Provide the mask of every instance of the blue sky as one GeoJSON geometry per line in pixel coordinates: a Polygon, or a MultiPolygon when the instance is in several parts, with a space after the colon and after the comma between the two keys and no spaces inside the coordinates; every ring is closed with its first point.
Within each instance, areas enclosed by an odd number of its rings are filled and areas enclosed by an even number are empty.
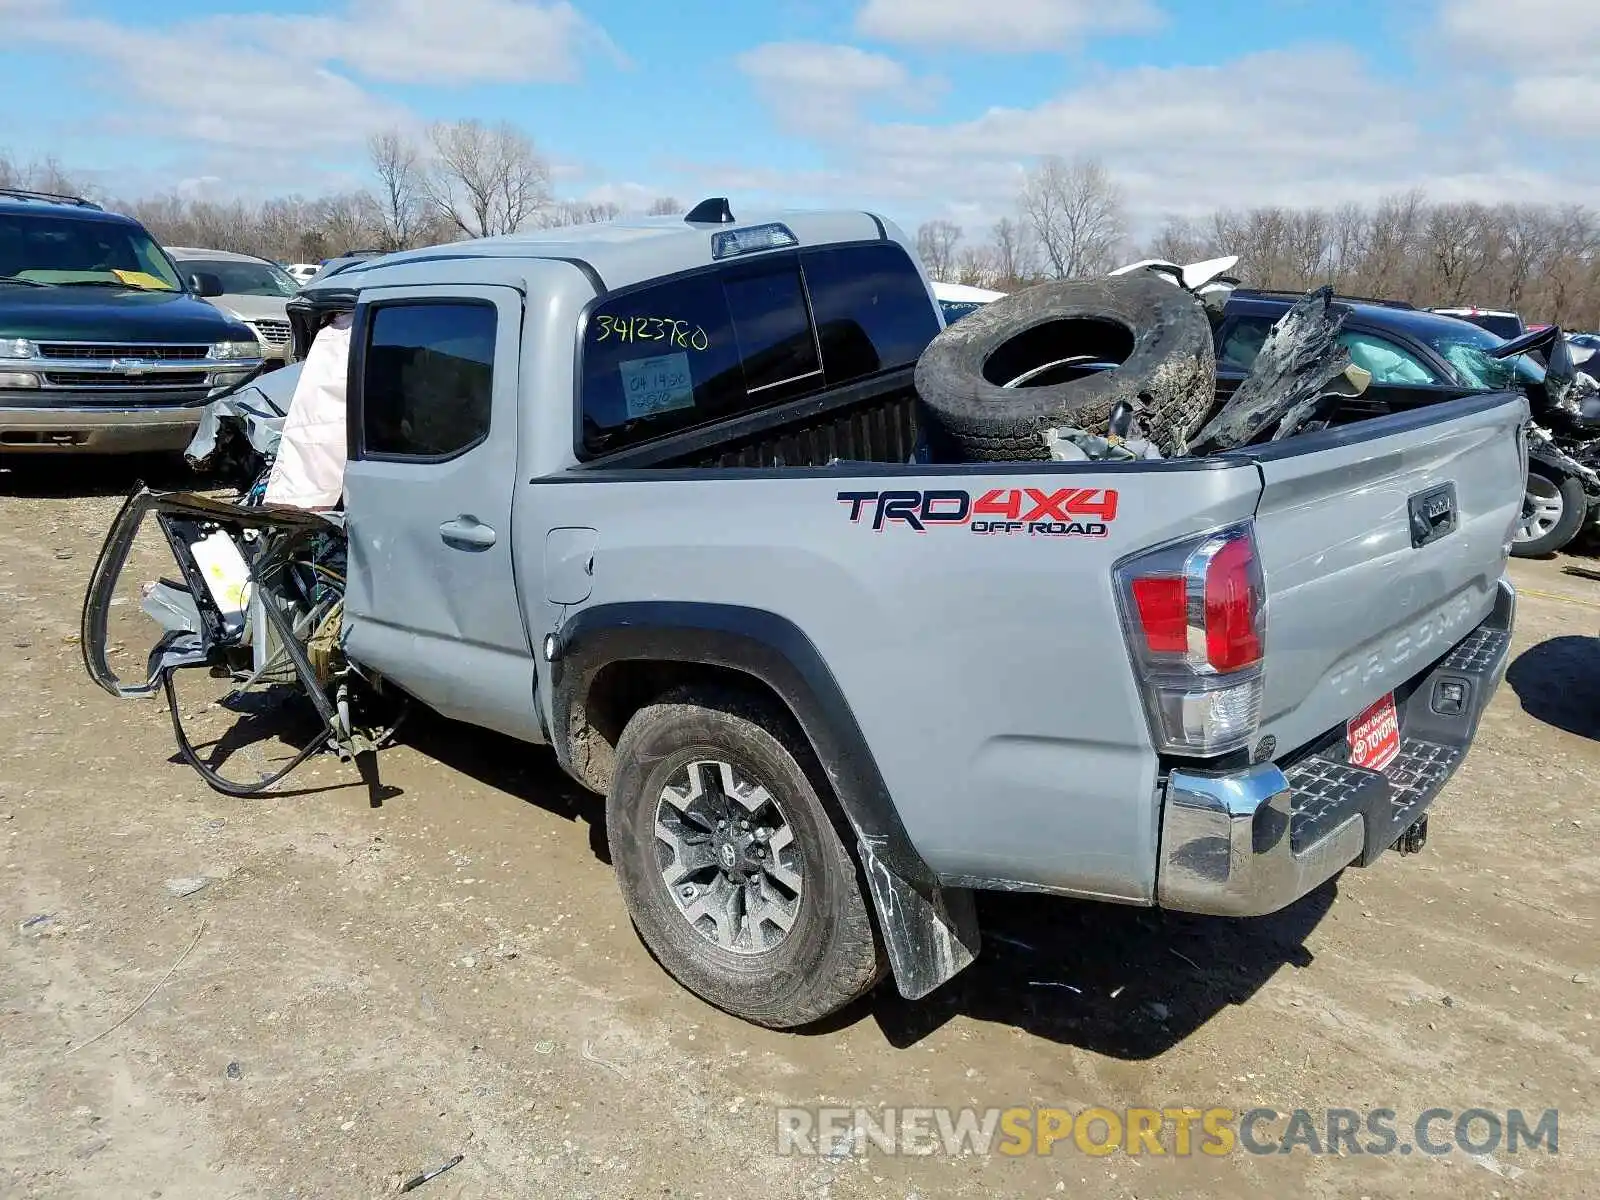
{"type": "Polygon", "coordinates": [[[1593,0],[990,0],[770,0],[763,6],[706,0],[336,0],[0,0],[6,68],[0,76],[0,144],[20,159],[51,155],[117,196],[183,188],[215,196],[326,192],[366,182],[364,140],[372,130],[465,116],[512,120],[532,134],[554,165],[557,196],[641,205],[654,196],[729,193],[742,202],[873,204],[910,223],[936,215],[979,227],[1008,212],[1023,170],[1042,153],[1100,158],[1123,186],[1139,223],[1251,203],[1335,204],[1420,185],[1436,198],[1600,203],[1600,4],[1593,0]]]}

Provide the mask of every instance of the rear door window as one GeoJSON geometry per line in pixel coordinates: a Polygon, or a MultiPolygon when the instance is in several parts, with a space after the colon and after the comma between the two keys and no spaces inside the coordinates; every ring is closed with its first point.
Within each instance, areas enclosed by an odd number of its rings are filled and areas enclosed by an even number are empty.
{"type": "Polygon", "coordinates": [[[464,453],[487,438],[490,423],[497,314],[493,304],[463,301],[431,302],[384,304],[372,309],[365,351],[361,406],[363,451],[368,457],[438,461],[464,453]]]}

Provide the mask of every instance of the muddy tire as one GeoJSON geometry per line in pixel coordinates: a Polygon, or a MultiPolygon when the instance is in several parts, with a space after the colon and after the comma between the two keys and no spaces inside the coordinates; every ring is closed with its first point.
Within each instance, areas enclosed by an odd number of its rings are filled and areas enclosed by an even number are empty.
{"type": "Polygon", "coordinates": [[[1202,304],[1188,292],[1151,275],[1043,284],[991,303],[943,330],[927,347],[916,364],[915,384],[931,424],[950,439],[958,453],[970,461],[1046,460],[1049,456],[1042,432],[1054,427],[1072,427],[1103,435],[1112,408],[1121,400],[1133,404],[1149,437],[1166,454],[1178,453],[1214,407],[1215,365],[1211,326],[1202,304]],[[1051,371],[1040,372],[1038,383],[1002,386],[1043,366],[1077,355],[1090,355],[1121,363],[1118,367],[1072,378],[1070,367],[1053,372],[1065,381],[1050,382],[1051,371]]]}
{"type": "Polygon", "coordinates": [[[823,778],[813,754],[786,712],[737,692],[701,688],[676,691],[639,710],[618,739],[616,771],[607,801],[608,840],[612,858],[635,929],[659,963],[686,988],[712,1004],[759,1025],[780,1029],[810,1024],[846,1006],[881,979],[886,963],[869,914],[865,885],[836,818],[815,781],[823,778]]]}

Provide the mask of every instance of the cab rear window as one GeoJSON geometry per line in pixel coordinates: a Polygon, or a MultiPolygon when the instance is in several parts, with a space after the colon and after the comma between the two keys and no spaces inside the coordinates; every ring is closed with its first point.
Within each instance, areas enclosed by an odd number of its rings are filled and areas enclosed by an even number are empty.
{"type": "Polygon", "coordinates": [[[837,384],[913,362],[937,330],[937,319],[916,266],[897,245],[872,244],[766,256],[664,281],[604,299],[591,310],[583,335],[581,371],[582,447],[590,456],[639,444],[661,436],[780,404],[837,384]]]}

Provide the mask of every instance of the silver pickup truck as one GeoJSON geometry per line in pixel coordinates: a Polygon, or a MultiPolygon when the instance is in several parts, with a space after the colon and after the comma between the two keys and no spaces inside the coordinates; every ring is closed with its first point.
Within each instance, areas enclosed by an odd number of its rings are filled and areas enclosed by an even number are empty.
{"type": "MultiPolygon", "coordinates": [[[[1271,913],[1390,848],[1419,849],[1429,806],[1460,762],[1505,668],[1516,598],[1503,573],[1524,490],[1526,402],[1517,394],[1480,395],[1207,457],[1125,462],[936,462],[921,436],[912,367],[943,321],[904,235],[866,212],[828,212],[733,221],[728,213],[543,232],[390,255],[320,278],[298,302],[297,335],[304,343],[318,312],[354,309],[343,517],[138,493],[108,538],[84,611],[88,670],[114,694],[148,694],[170,669],[238,662],[239,625],[218,619],[189,566],[199,620],[164,639],[145,684],[117,681],[103,655],[107,585],[121,571],[135,524],[154,511],[177,551],[213,530],[339,531],[347,547],[338,638],[344,678],[383,684],[457,719],[550,747],[568,774],[607,799],[607,837],[629,911],[644,941],[676,979],[710,1002],[766,1026],[798,1026],[841,1008],[891,971],[906,997],[926,995],[979,952],[974,889],[1024,890],[1227,916],[1271,913]]],[[[338,736],[329,696],[312,694],[338,736]]],[[[267,553],[247,551],[258,583],[267,553]]]]}

